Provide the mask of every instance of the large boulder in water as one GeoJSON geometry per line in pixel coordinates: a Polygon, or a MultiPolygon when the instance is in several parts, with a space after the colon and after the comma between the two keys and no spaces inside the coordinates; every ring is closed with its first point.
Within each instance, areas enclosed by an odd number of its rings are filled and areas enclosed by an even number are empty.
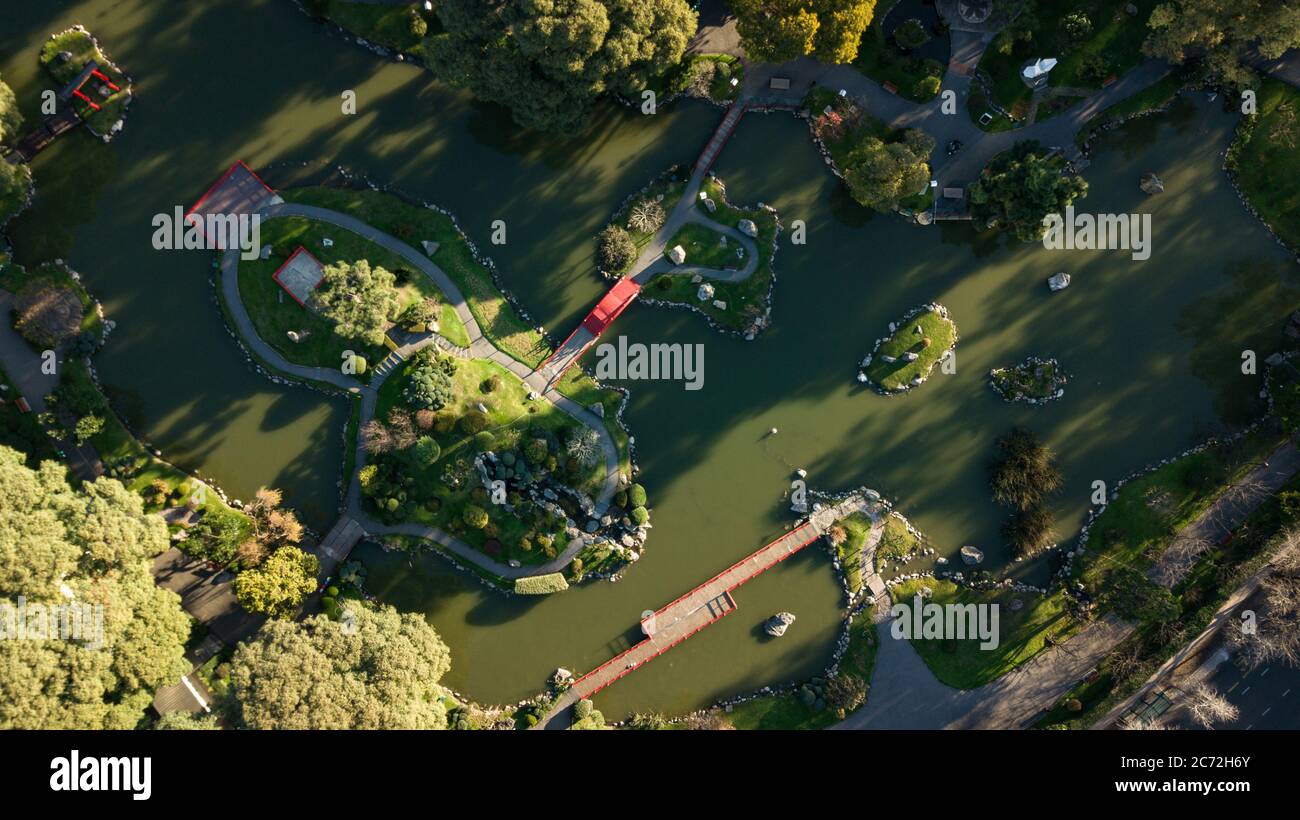
{"type": "Polygon", "coordinates": [[[1142,191],[1149,195],[1153,195],[1163,193],[1165,189],[1162,180],[1153,172],[1146,172],[1140,179],[1139,185],[1142,191]]]}
{"type": "Polygon", "coordinates": [[[795,616],[788,612],[781,612],[774,615],[764,623],[764,629],[767,634],[773,637],[779,637],[784,635],[789,626],[796,620],[795,616]]]}

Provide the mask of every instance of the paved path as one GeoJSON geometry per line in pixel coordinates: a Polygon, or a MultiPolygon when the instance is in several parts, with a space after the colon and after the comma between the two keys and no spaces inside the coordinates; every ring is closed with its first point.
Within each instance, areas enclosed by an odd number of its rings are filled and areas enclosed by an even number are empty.
{"type": "MultiPolygon", "coordinates": [[[[959,691],[937,681],[908,640],[895,640],[888,634],[888,621],[878,627],[881,649],[867,704],[835,728],[999,728],[1017,728],[1035,719],[1040,712],[1051,707],[1136,627],[1109,614],[1092,622],[1064,643],[1047,650],[997,680],[973,690],[959,691]]],[[[1293,442],[1287,440],[1236,484],[1249,491],[1228,491],[1182,532],[1193,533],[1207,530],[1220,534],[1237,526],[1300,469],[1300,457],[1293,442]]],[[[1166,586],[1175,585],[1183,573],[1158,573],[1166,586]]]]}
{"type": "MultiPolygon", "coordinates": [[[[59,375],[42,373],[42,358],[11,325],[9,320],[13,307],[13,294],[0,289],[0,364],[30,408],[33,415],[39,415],[47,410],[45,396],[53,392],[59,385],[59,375]]],[[[88,444],[78,444],[72,439],[62,441],[55,440],[57,448],[65,453],[69,470],[82,481],[93,481],[105,472],[96,450],[88,444]]],[[[8,396],[10,400],[18,397],[8,396]]]]}
{"type": "MultiPolygon", "coordinates": [[[[470,342],[469,348],[456,351],[463,357],[491,360],[515,373],[531,388],[567,414],[597,433],[606,468],[606,479],[594,501],[597,516],[603,513],[620,483],[618,450],[601,417],[550,387],[532,369],[497,349],[482,332],[461,291],[446,273],[425,254],[351,216],[328,209],[279,201],[278,197],[264,201],[259,208],[263,218],[296,216],[329,223],[357,234],[402,257],[436,284],[465,326],[470,342]]],[[[274,369],[298,378],[325,383],[361,398],[360,428],[374,417],[380,386],[396,369],[388,369],[366,386],[334,369],[305,366],[291,363],[259,336],[242,300],[238,285],[239,249],[225,250],[221,262],[223,296],[239,336],[257,358],[274,369]]],[[[494,560],[472,546],[438,528],[412,523],[389,525],[373,519],[364,511],[357,474],[365,466],[366,452],[358,440],[354,474],[350,477],[345,504],[345,514],[370,535],[401,534],[432,540],[460,558],[507,580],[561,571],[584,546],[584,538],[575,538],[556,558],[544,564],[516,567],[494,560]]],[[[404,347],[405,356],[434,341],[432,334],[404,347]]],[[[230,185],[246,187],[239,172],[229,175],[230,185]]],[[[219,198],[222,192],[214,189],[211,198],[219,198]]]]}

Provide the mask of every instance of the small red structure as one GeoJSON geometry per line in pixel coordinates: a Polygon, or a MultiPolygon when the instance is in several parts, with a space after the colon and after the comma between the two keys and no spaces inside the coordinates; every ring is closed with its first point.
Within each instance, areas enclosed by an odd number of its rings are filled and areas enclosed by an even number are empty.
{"type": "Polygon", "coordinates": [[[624,311],[638,295],[640,287],[635,281],[624,277],[616,283],[596,305],[584,320],[582,326],[594,335],[598,335],[624,311]]]}

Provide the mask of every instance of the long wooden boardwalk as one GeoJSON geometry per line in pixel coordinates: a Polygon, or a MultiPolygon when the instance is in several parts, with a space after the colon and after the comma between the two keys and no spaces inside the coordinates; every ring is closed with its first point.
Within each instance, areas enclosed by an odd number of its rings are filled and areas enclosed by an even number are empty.
{"type": "Polygon", "coordinates": [[[569,708],[579,700],[588,698],[734,611],[738,607],[732,595],[736,588],[801,550],[826,533],[835,521],[862,506],[862,499],[856,497],[814,513],[809,520],[734,564],[641,620],[641,627],[644,638],[603,664],[577,679],[556,701],[545,718],[537,724],[540,729],[564,722],[569,708]]]}

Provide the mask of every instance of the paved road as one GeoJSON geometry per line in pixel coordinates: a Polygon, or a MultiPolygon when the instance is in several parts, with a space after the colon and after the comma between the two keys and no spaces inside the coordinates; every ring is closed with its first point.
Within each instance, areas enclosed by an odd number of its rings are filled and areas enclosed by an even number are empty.
{"type": "MultiPolygon", "coordinates": [[[[496,348],[483,334],[464,297],[450,277],[425,254],[349,215],[318,207],[287,203],[274,203],[262,208],[262,217],[297,216],[329,223],[357,234],[400,256],[431,279],[455,310],[466,329],[471,343],[464,355],[491,360],[514,372],[532,388],[567,414],[597,433],[608,476],[595,501],[597,516],[603,513],[620,483],[618,450],[601,418],[557,391],[547,388],[544,380],[529,368],[496,348]]],[[[291,363],[259,336],[243,304],[238,285],[239,250],[225,251],[221,260],[223,294],[240,337],[256,356],[273,368],[296,377],[325,383],[362,398],[361,427],[374,417],[379,387],[393,370],[386,371],[366,387],[335,369],[311,367],[291,363]]],[[[508,580],[559,571],[584,547],[582,539],[576,539],[555,559],[539,566],[515,567],[489,558],[479,550],[440,529],[415,523],[388,525],[375,520],[364,511],[356,474],[365,464],[365,451],[358,441],[356,470],[350,480],[346,500],[347,513],[371,535],[400,534],[431,539],[462,559],[508,580]]],[[[432,342],[430,337],[403,348],[407,355],[432,342]]]]}
{"type": "MultiPolygon", "coordinates": [[[[42,373],[42,358],[9,323],[14,295],[0,289],[0,365],[26,400],[33,414],[38,415],[46,411],[47,407],[44,397],[54,391],[59,385],[59,375],[42,373]]],[[[104,468],[95,450],[88,444],[78,445],[74,440],[56,441],[58,447],[66,453],[67,464],[72,473],[84,481],[91,481],[103,474],[104,468]]]]}
{"type": "MultiPolygon", "coordinates": [[[[1275,664],[1244,672],[1230,661],[1223,661],[1206,681],[1239,708],[1238,720],[1218,725],[1216,729],[1257,730],[1300,730],[1300,669],[1279,664],[1275,664]]],[[[1201,729],[1183,714],[1169,724],[1181,729],[1201,729]]]]}

